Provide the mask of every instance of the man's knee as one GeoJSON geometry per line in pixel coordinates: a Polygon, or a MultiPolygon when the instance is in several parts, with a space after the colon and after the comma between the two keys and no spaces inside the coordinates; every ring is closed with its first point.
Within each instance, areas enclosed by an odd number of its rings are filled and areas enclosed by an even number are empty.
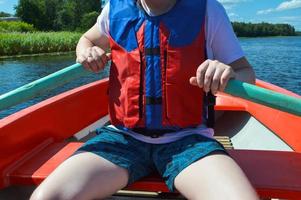
{"type": "Polygon", "coordinates": [[[79,200],[84,199],[80,196],[82,195],[78,192],[73,192],[67,189],[64,189],[64,187],[61,187],[61,189],[58,189],[54,191],[52,191],[47,188],[42,186],[43,187],[38,187],[33,193],[30,198],[30,200],[79,200]]]}
{"type": "Polygon", "coordinates": [[[39,187],[33,192],[33,193],[30,198],[30,200],[48,200],[55,199],[56,197],[56,195],[55,197],[53,193],[52,196],[48,193],[46,189],[39,187]]]}

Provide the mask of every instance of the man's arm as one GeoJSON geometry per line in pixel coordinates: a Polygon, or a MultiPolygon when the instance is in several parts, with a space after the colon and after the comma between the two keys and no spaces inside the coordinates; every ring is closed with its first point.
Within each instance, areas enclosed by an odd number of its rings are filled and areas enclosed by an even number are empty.
{"type": "Polygon", "coordinates": [[[97,24],[96,24],[85,33],[83,35],[80,39],[78,43],[76,48],[77,62],[82,64],[86,69],[95,72],[97,72],[103,69],[108,61],[110,60],[110,56],[105,54],[105,50],[109,48],[109,44],[108,39],[106,36],[102,36],[99,32],[97,24]]]}
{"type": "Polygon", "coordinates": [[[246,58],[247,57],[243,57],[229,64],[232,68],[236,74],[235,79],[245,82],[247,82],[253,84],[255,83],[255,74],[253,69],[246,58]]]}

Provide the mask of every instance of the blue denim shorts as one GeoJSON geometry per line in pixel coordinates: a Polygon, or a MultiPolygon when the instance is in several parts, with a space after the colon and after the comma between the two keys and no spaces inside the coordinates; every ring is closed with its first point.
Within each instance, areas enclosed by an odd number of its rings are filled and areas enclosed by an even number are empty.
{"type": "Polygon", "coordinates": [[[201,135],[189,135],[177,141],[165,144],[152,144],[143,142],[136,139],[117,130],[108,127],[104,127],[97,130],[97,136],[86,142],[77,152],[82,152],[82,151],[94,153],[121,167],[127,169],[129,173],[129,180],[128,185],[150,174],[157,170],[165,181],[170,191],[174,191],[174,180],[180,172],[191,164],[203,157],[213,152],[218,151],[227,154],[223,146],[217,141],[201,135]]]}

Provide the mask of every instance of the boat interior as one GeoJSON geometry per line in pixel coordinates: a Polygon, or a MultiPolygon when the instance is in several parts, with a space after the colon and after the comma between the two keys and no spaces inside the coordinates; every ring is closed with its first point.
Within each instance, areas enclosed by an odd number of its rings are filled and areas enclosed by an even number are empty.
{"type": "MultiPolygon", "coordinates": [[[[1,153],[0,172],[2,173],[0,199],[27,199],[37,184],[41,182],[61,163],[70,156],[87,140],[95,135],[95,129],[108,124],[109,120],[107,109],[107,97],[106,92],[98,92],[107,90],[107,81],[103,80],[75,89],[59,95],[12,115],[7,118],[0,120],[0,133],[1,153]]],[[[216,119],[215,128],[215,138],[223,144],[233,158],[242,168],[261,197],[267,199],[274,198],[301,199],[301,138],[300,132],[301,117],[293,116],[277,111],[273,112],[273,116],[264,116],[265,113],[269,114],[270,110],[260,107],[255,108],[260,113],[254,114],[252,109],[246,109],[239,106],[228,107],[233,104],[233,100],[221,95],[219,99],[225,99],[224,103],[217,101],[216,109],[221,115],[216,119]],[[283,124],[288,115],[292,121],[285,121],[287,132],[283,124]],[[270,125],[271,120],[275,125],[270,125]]],[[[176,193],[170,194],[163,181],[156,174],[152,174],[119,192],[115,198],[123,198],[118,196],[136,196],[140,198],[169,198],[174,199],[183,198],[176,193]]]]}

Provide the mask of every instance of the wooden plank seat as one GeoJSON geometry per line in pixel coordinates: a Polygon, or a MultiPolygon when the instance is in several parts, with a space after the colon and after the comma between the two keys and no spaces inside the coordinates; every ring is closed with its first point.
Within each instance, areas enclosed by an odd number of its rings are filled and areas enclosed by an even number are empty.
{"type": "MultiPolygon", "coordinates": [[[[264,151],[246,150],[237,150],[229,149],[228,152],[242,168],[262,198],[270,198],[301,199],[301,153],[291,152],[264,151]]],[[[14,169],[7,173],[7,181],[12,185],[26,185],[39,184],[44,179],[62,162],[75,152],[80,147],[82,143],[76,142],[72,142],[68,143],[52,143],[37,153],[33,155],[28,159],[18,164],[14,169]]],[[[168,192],[167,188],[161,178],[158,175],[154,174],[133,184],[126,189],[130,190],[156,192],[168,192]]]]}

